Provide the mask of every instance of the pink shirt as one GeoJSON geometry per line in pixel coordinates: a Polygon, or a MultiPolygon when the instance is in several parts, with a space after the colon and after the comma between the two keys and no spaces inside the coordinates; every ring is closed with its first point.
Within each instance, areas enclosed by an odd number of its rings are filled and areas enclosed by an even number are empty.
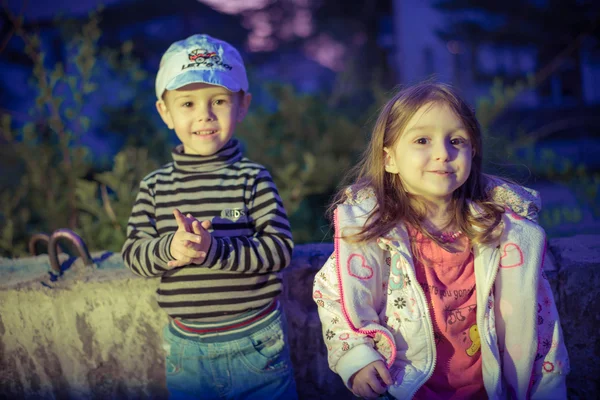
{"type": "MultiPolygon", "coordinates": [[[[480,342],[476,322],[476,293],[473,255],[470,246],[465,244],[463,252],[450,253],[425,236],[410,228],[409,231],[416,241],[416,247],[421,254],[421,259],[415,256],[416,277],[424,292],[427,299],[432,320],[437,355],[435,369],[429,380],[416,392],[415,399],[419,400],[456,399],[486,399],[487,395],[483,384],[480,342]]],[[[461,237],[460,242],[466,244],[467,239],[461,237]]]]}

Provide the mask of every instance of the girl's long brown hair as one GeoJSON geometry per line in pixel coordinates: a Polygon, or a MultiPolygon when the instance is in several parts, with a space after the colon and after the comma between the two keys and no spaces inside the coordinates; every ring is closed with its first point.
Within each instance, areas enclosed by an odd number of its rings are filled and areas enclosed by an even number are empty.
{"type": "MultiPolygon", "coordinates": [[[[422,222],[425,216],[424,207],[418,207],[419,201],[404,190],[399,175],[386,172],[384,168],[385,162],[384,148],[391,148],[401,136],[408,122],[422,106],[432,103],[442,103],[448,105],[460,119],[468,133],[474,152],[470,174],[466,182],[452,194],[451,211],[454,216],[453,221],[463,233],[467,237],[474,243],[492,243],[501,233],[499,227],[504,208],[489,199],[485,191],[485,177],[482,171],[482,140],[481,129],[474,112],[450,85],[440,83],[424,82],[399,91],[394,97],[385,104],[376,121],[369,144],[357,166],[351,170],[347,178],[355,182],[350,187],[352,194],[364,189],[373,189],[377,203],[362,229],[347,239],[359,242],[369,241],[384,235],[389,232],[401,221],[410,225],[442,245],[439,240],[424,228],[422,222]],[[467,199],[476,204],[481,210],[477,213],[470,212],[467,199]]],[[[338,192],[328,210],[333,211],[337,205],[347,200],[348,191],[346,186],[338,192]]]]}

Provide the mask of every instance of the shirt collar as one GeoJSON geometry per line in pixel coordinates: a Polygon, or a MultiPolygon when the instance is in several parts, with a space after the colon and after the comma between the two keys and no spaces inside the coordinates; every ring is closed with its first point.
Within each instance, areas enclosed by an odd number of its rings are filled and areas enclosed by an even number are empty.
{"type": "Polygon", "coordinates": [[[230,139],[225,146],[213,155],[207,156],[183,153],[183,144],[179,145],[172,150],[172,155],[176,169],[185,172],[209,172],[218,170],[226,167],[238,161],[243,157],[240,144],[237,139],[230,139]]]}

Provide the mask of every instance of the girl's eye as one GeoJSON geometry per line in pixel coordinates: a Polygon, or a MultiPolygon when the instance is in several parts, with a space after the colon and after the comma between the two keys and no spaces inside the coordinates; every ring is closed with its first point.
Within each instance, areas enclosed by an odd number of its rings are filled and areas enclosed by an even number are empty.
{"type": "Polygon", "coordinates": [[[427,144],[428,140],[429,139],[423,138],[418,138],[415,142],[415,143],[420,144],[427,144]]]}
{"type": "Polygon", "coordinates": [[[193,105],[192,102],[186,102],[182,104],[183,107],[188,108],[192,106],[193,105]]]}
{"type": "Polygon", "coordinates": [[[227,102],[226,101],[225,99],[218,99],[214,101],[214,104],[217,105],[223,105],[227,102]]]}
{"type": "Polygon", "coordinates": [[[451,139],[450,143],[453,145],[461,145],[466,143],[466,139],[461,137],[459,137],[451,139]]]}

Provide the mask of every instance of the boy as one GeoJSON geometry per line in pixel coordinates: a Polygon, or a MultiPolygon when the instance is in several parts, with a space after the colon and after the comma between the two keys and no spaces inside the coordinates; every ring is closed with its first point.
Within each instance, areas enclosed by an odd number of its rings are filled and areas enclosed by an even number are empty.
{"type": "Polygon", "coordinates": [[[277,273],[290,262],[293,245],[289,223],[275,185],[266,169],[242,156],[239,143],[233,136],[236,125],[245,117],[251,100],[246,73],[240,54],[229,44],[206,35],[195,35],[171,45],[162,57],[156,80],[157,109],[165,124],[176,133],[182,144],[172,151],[173,161],[143,179],[128,223],[127,236],[122,252],[125,263],[134,273],[147,277],[159,277],[158,304],[171,318],[164,330],[168,390],[172,398],[190,398],[293,399],[297,397],[285,331],[285,320],[276,298],[281,291],[281,280],[277,273]]]}

